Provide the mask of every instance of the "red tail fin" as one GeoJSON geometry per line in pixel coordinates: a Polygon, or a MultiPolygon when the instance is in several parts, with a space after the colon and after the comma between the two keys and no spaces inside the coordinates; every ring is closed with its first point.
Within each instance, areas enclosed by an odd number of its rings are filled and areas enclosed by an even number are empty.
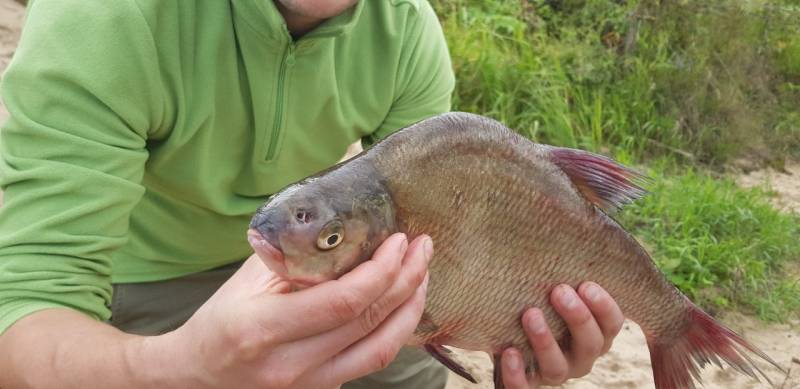
{"type": "Polygon", "coordinates": [[[690,303],[689,317],[691,322],[682,336],[678,340],[672,339],[660,344],[659,339],[648,339],[655,384],[656,389],[696,388],[692,376],[699,384],[700,380],[699,369],[711,362],[722,368],[720,358],[737,370],[758,380],[757,370],[771,385],[771,380],[757,366],[745,350],[751,352],[785,372],[779,365],[763,352],[750,344],[737,334],[724,326],[700,309],[690,303]]]}

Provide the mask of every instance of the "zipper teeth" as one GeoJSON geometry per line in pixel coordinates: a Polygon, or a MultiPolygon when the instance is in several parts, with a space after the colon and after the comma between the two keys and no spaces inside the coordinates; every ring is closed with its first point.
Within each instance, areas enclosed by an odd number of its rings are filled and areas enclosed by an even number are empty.
{"type": "Polygon", "coordinates": [[[287,69],[287,61],[292,53],[292,45],[290,42],[285,51],[280,65],[278,79],[278,89],[276,95],[276,108],[273,128],[270,137],[266,158],[268,160],[272,160],[274,157],[283,120],[283,104],[285,84],[285,76],[287,69]]]}

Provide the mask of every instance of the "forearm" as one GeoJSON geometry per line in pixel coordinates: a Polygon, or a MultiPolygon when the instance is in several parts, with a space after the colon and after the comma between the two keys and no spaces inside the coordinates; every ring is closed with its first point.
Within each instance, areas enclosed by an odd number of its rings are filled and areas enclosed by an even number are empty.
{"type": "Polygon", "coordinates": [[[93,320],[82,314],[68,309],[49,309],[34,313],[22,319],[7,330],[0,338],[0,372],[0,387],[8,389],[33,387],[40,388],[87,388],[98,387],[133,388],[157,386],[162,387],[177,386],[175,381],[179,379],[181,367],[175,351],[166,346],[167,337],[146,337],[126,334],[106,324],[93,320]],[[176,370],[172,373],[169,366],[175,366],[176,370]]]}

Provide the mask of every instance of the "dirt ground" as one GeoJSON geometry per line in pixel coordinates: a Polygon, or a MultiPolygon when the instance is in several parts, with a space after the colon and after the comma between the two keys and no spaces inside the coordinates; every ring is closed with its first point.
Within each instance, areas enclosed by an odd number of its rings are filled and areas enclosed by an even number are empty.
{"type": "MultiPolygon", "coordinates": [[[[562,387],[572,389],[609,388],[653,388],[648,349],[641,331],[635,323],[627,322],[621,334],[616,340],[610,352],[598,361],[591,374],[581,379],[571,381],[562,387]]],[[[724,322],[764,351],[790,371],[788,376],[766,366],[764,368],[779,389],[800,388],[800,322],[785,324],[765,324],[755,319],[737,314],[731,314],[721,318],[724,322]],[[793,357],[799,362],[792,362],[793,357]]],[[[787,165],[790,175],[767,170],[756,171],[741,177],[740,183],[745,186],[770,185],[777,194],[776,205],[788,211],[800,212],[800,162],[787,165]]],[[[11,0],[0,0],[0,74],[5,69],[15,49],[21,28],[24,10],[20,5],[11,0]]],[[[451,374],[447,389],[466,389],[491,388],[491,362],[485,354],[458,350],[458,358],[481,382],[476,386],[456,376],[451,374]]],[[[706,388],[769,388],[765,383],[758,383],[727,368],[723,370],[708,368],[702,373],[706,388]]],[[[8,114],[0,103],[0,123],[4,122],[8,114]]]]}
{"type": "Polygon", "coordinates": [[[800,214],[800,161],[788,161],[784,167],[786,172],[779,172],[773,169],[769,168],[753,171],[742,175],[737,178],[738,184],[745,187],[765,187],[770,189],[776,194],[773,198],[773,204],[779,209],[800,214]]]}
{"type": "MultiPolygon", "coordinates": [[[[609,353],[599,359],[590,374],[580,379],[571,380],[560,388],[568,389],[629,388],[654,388],[649,355],[643,334],[635,323],[627,321],[621,333],[617,338],[609,353]]],[[[778,325],[764,323],[756,319],[738,314],[729,314],[721,319],[724,323],[760,348],[785,368],[790,369],[788,376],[767,364],[759,364],[777,387],[783,389],[800,388],[800,364],[792,362],[792,358],[800,358],[800,322],[778,325]]],[[[457,359],[481,381],[475,385],[451,373],[448,382],[447,389],[492,389],[492,365],[486,353],[457,350],[457,359]]],[[[706,367],[702,375],[705,388],[721,389],[740,388],[744,389],[771,388],[765,381],[758,382],[727,367],[723,370],[713,367],[706,367]]]]}

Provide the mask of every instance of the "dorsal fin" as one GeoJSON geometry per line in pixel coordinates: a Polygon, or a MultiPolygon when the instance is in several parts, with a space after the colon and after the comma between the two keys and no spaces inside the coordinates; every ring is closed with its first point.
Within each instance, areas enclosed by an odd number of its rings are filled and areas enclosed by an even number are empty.
{"type": "Polygon", "coordinates": [[[636,183],[648,180],[645,176],[613,160],[603,156],[580,150],[554,147],[548,147],[551,159],[570,179],[582,195],[588,200],[607,213],[617,210],[623,206],[640,198],[648,192],[636,183]]]}

